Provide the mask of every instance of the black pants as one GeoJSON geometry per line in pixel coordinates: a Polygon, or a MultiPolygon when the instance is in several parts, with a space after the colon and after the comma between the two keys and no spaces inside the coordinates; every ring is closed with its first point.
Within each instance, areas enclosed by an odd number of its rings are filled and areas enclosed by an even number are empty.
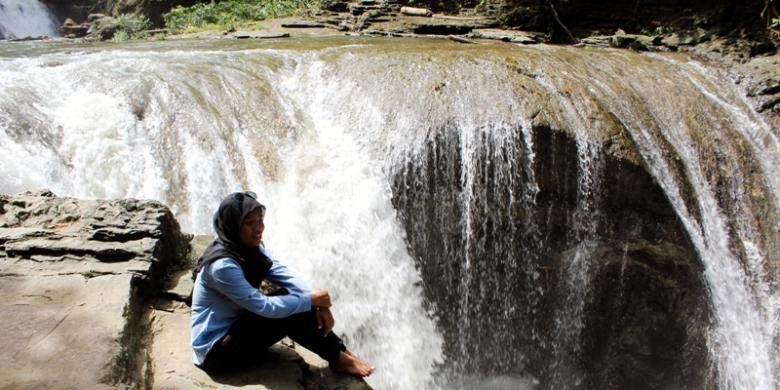
{"type": "Polygon", "coordinates": [[[321,330],[317,328],[317,323],[315,311],[311,311],[297,314],[281,319],[274,319],[262,317],[249,312],[242,313],[223,338],[214,345],[207,355],[204,362],[200,367],[209,372],[218,372],[233,368],[238,369],[245,368],[257,359],[258,355],[263,351],[286,336],[318,355],[328,362],[332,363],[338,360],[340,352],[346,350],[340,338],[331,331],[324,337],[321,330]]]}

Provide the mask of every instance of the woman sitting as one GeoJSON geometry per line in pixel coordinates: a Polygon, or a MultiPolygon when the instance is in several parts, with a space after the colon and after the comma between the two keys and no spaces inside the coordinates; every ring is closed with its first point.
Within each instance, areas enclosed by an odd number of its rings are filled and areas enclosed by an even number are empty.
{"type": "Polygon", "coordinates": [[[312,289],[286,267],[270,256],[262,242],[265,207],[256,200],[252,192],[230,194],[222,201],[214,218],[214,226],[217,236],[197,263],[192,302],[192,335],[193,363],[210,373],[231,368],[245,368],[258,354],[286,336],[325,359],[334,370],[361,377],[369,376],[375,370],[370,364],[349,352],[338,337],[331,330],[335,322],[330,311],[331,302],[328,292],[322,289],[312,289]],[[260,283],[265,279],[281,287],[282,294],[265,295],[259,291],[260,283]]]}

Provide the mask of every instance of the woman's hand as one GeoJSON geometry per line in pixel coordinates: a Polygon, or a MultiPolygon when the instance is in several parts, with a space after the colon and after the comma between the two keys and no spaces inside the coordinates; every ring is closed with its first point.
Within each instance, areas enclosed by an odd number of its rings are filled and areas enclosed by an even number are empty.
{"type": "Polygon", "coordinates": [[[311,305],[316,307],[325,308],[329,308],[331,305],[330,295],[326,290],[322,289],[315,289],[311,294],[311,305]]]}
{"type": "Polygon", "coordinates": [[[323,336],[327,335],[333,328],[335,321],[329,308],[317,307],[316,310],[316,316],[318,327],[323,332],[323,336]]]}

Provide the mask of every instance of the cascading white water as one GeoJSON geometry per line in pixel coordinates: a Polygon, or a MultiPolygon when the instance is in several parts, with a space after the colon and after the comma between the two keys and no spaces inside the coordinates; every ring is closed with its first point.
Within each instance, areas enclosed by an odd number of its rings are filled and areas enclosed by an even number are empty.
{"type": "Polygon", "coordinates": [[[57,24],[53,17],[46,6],[38,0],[0,0],[0,39],[24,38],[30,36],[40,36],[44,35],[51,36],[57,35],[57,24]]]}
{"type": "MultiPolygon", "coordinates": [[[[275,243],[317,285],[328,286],[334,297],[335,314],[341,318],[340,331],[345,333],[348,343],[357,345],[357,352],[381,369],[367,381],[383,389],[433,388],[433,366],[440,362],[441,340],[431,320],[422,308],[419,281],[413,261],[408,254],[396,213],[390,202],[391,191],[382,174],[383,161],[375,159],[360,147],[347,122],[336,121],[328,107],[332,98],[347,87],[336,80],[329,80],[324,72],[325,64],[315,57],[305,56],[288,62],[292,72],[279,72],[279,83],[274,85],[274,92],[283,97],[288,116],[305,118],[298,143],[282,158],[289,174],[278,185],[266,186],[269,205],[279,204],[280,211],[269,210],[268,227],[279,226],[277,230],[269,229],[268,240],[275,243]],[[319,85],[313,91],[310,85],[319,85]]],[[[367,116],[371,116],[371,107],[367,104],[364,108],[367,116]]]]}
{"type": "Polygon", "coordinates": [[[379,368],[368,382],[382,389],[432,388],[434,366],[440,361],[441,339],[422,305],[418,275],[408,254],[390,199],[390,191],[377,163],[369,160],[343,124],[329,122],[312,99],[327,99],[327,94],[316,95],[295,80],[317,64],[299,66],[283,52],[219,53],[160,53],[114,52],[85,54],[74,61],[57,54],[33,60],[18,59],[3,63],[2,112],[0,142],[8,147],[0,166],[4,175],[2,191],[15,192],[26,188],[47,187],[59,194],[86,197],[132,197],[168,199],[187,230],[208,234],[214,207],[227,192],[254,189],[267,206],[266,243],[275,254],[317,286],[328,288],[333,297],[338,331],[353,350],[379,368]],[[275,70],[261,66],[248,74],[237,68],[214,72],[212,64],[229,55],[249,69],[265,64],[285,65],[275,70]],[[22,96],[41,102],[33,108],[41,123],[8,123],[14,118],[25,117],[29,106],[17,105],[14,100],[22,96]],[[265,79],[282,80],[270,96],[252,90],[270,88],[265,79]],[[276,147],[265,155],[254,148],[259,144],[276,147]],[[181,63],[187,63],[193,72],[181,79],[181,63]],[[137,69],[146,69],[143,81],[132,76],[137,69]],[[185,183],[178,183],[175,175],[187,176],[185,183]],[[115,85],[118,79],[139,81],[115,85]],[[278,105],[279,111],[267,111],[269,105],[278,105]],[[50,84],[59,85],[52,94],[50,84]],[[65,65],[45,66],[62,61],[65,65]],[[97,70],[98,78],[88,75],[97,70]]]}
{"type": "MultiPolygon", "coordinates": [[[[681,115],[681,101],[728,147],[728,137],[746,139],[768,184],[766,195],[777,209],[778,138],[744,102],[730,84],[716,85],[705,68],[661,56],[646,56],[610,51],[595,53],[546,47],[520,49],[509,45],[474,59],[438,43],[424,48],[430,56],[419,59],[417,49],[388,54],[367,44],[275,47],[271,44],[237,43],[214,48],[214,43],[137,44],[124,50],[52,52],[24,57],[0,56],[0,191],[12,193],[45,187],[67,196],[154,198],[170,204],[185,230],[208,233],[213,209],[225,193],[242,189],[255,189],[268,206],[268,247],[315,283],[330,288],[336,302],[337,328],[355,350],[380,368],[369,381],[378,388],[433,388],[439,385],[436,366],[444,360],[441,334],[432,318],[449,309],[467,315],[461,324],[496,322],[494,332],[511,338],[515,324],[500,321],[515,315],[514,296],[497,303],[498,318],[480,319],[471,297],[483,298],[491,294],[477,271],[499,263],[506,269],[521,268],[523,259],[473,257],[488,244],[477,233],[486,223],[474,216],[508,217],[512,208],[534,207],[538,191],[532,127],[539,122],[575,135],[579,171],[572,256],[566,257],[571,271],[570,301],[588,293],[588,269],[596,260],[588,241],[597,240],[602,174],[601,143],[609,126],[618,125],[632,140],[644,165],[663,189],[699,255],[711,295],[714,324],[709,339],[721,389],[775,389],[778,363],[772,349],[778,325],[778,305],[769,287],[765,239],[749,202],[739,200],[747,185],[734,184],[735,210],[724,210],[716,197],[718,185],[706,171],[693,123],[681,115]],[[467,260],[449,288],[459,289],[458,307],[432,308],[423,301],[418,275],[392,201],[394,195],[388,181],[419,158],[443,162],[454,149],[457,177],[453,198],[461,211],[458,229],[467,260]],[[424,146],[445,141],[454,132],[457,146],[426,155],[424,146]],[[521,175],[528,186],[522,194],[512,190],[521,175]],[[503,63],[505,54],[518,54],[521,64],[503,63]],[[685,99],[672,92],[681,87],[693,95],[685,99]]],[[[501,362],[489,365],[499,374],[462,380],[462,387],[534,386],[533,381],[510,369],[524,364],[524,351],[499,350],[501,362]]],[[[582,329],[578,312],[558,307],[561,329],[533,328],[529,332],[562,331],[573,340],[582,329]]],[[[479,353],[479,342],[497,342],[469,327],[460,327],[461,355],[479,353]]],[[[489,356],[459,356],[459,369],[470,370],[489,356]]],[[[491,276],[491,283],[510,289],[517,281],[509,274],[491,276]]],[[[560,351],[578,351],[575,339],[569,345],[540,346],[560,351]]],[[[546,239],[531,226],[531,237],[543,244],[546,239]]],[[[529,279],[539,278],[529,266],[529,279]]],[[[620,244],[624,258],[629,244],[620,244]]]]}
{"type": "Polygon", "coordinates": [[[577,207],[572,218],[570,234],[572,241],[578,243],[567,255],[565,275],[562,281],[561,291],[565,291],[559,309],[567,314],[557,316],[560,320],[556,327],[556,338],[564,341],[556,344],[553,383],[559,387],[567,386],[580,387],[583,375],[577,372],[576,360],[580,353],[580,341],[584,328],[585,308],[590,299],[587,293],[591,284],[593,261],[592,250],[598,238],[599,211],[603,208],[600,198],[604,170],[598,143],[589,140],[588,108],[567,96],[561,89],[545,76],[540,76],[540,83],[558,103],[567,122],[573,124],[576,136],[578,177],[577,188],[577,207]]]}
{"type": "MultiPolygon", "coordinates": [[[[766,290],[769,286],[765,270],[754,264],[765,264],[764,255],[754,250],[746,255],[751,268],[744,269],[739,256],[731,246],[733,238],[728,231],[728,218],[715,196],[717,189],[709,182],[702,166],[697,144],[691,135],[701,123],[686,123],[680,120],[678,101],[665,100],[645,91],[644,85],[659,81],[648,74],[640,73],[626,86],[648,102],[648,106],[654,108],[651,114],[656,123],[648,126],[630,107],[614,99],[610,108],[619,113],[625,126],[637,130],[632,136],[654,176],[665,190],[703,261],[715,312],[716,325],[710,335],[709,345],[718,369],[722,389],[772,389],[776,387],[774,372],[777,366],[774,340],[777,324],[777,304],[766,290]],[[695,205],[687,205],[682,193],[681,183],[675,180],[673,171],[665,162],[665,153],[673,153],[685,166],[687,178],[694,192],[695,205]],[[657,128],[666,129],[661,135],[676,149],[670,152],[658,142],[657,128]],[[699,219],[693,215],[692,208],[699,214],[699,219]]],[[[713,106],[722,106],[725,99],[741,101],[741,105],[728,105],[725,112],[734,118],[739,137],[748,140],[761,139],[760,146],[751,145],[763,167],[771,166],[777,169],[776,163],[780,149],[777,137],[737,95],[733,88],[719,87],[714,84],[708,70],[696,64],[690,68],[679,62],[664,58],[678,72],[711,99],[713,106]]],[[[736,228],[739,239],[750,242],[759,238],[746,202],[738,202],[739,208],[748,215],[739,215],[736,228]]],[[[777,195],[776,180],[771,173],[765,172],[771,200],[776,208],[777,195]]],[[[613,96],[623,93],[601,83],[599,92],[613,96]]],[[[702,117],[719,115],[707,105],[702,105],[702,117]]],[[[712,121],[713,128],[722,127],[716,116],[712,121]]]]}

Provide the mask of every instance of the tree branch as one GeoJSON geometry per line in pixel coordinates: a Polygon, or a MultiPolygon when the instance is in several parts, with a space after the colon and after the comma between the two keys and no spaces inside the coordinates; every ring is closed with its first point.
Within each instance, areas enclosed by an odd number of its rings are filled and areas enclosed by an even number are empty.
{"type": "Polygon", "coordinates": [[[771,22],[772,18],[777,17],[778,13],[773,4],[773,0],[765,0],[764,7],[761,12],[760,16],[767,24],[767,25],[771,22]]]}
{"type": "MultiPolygon", "coordinates": [[[[550,7],[553,13],[554,17],[556,21],[564,30],[568,35],[573,43],[578,43],[578,41],[560,19],[558,14],[551,0],[547,0],[547,3],[550,7]]],[[[770,1],[772,0],[768,0],[766,1],[770,1]]]]}

